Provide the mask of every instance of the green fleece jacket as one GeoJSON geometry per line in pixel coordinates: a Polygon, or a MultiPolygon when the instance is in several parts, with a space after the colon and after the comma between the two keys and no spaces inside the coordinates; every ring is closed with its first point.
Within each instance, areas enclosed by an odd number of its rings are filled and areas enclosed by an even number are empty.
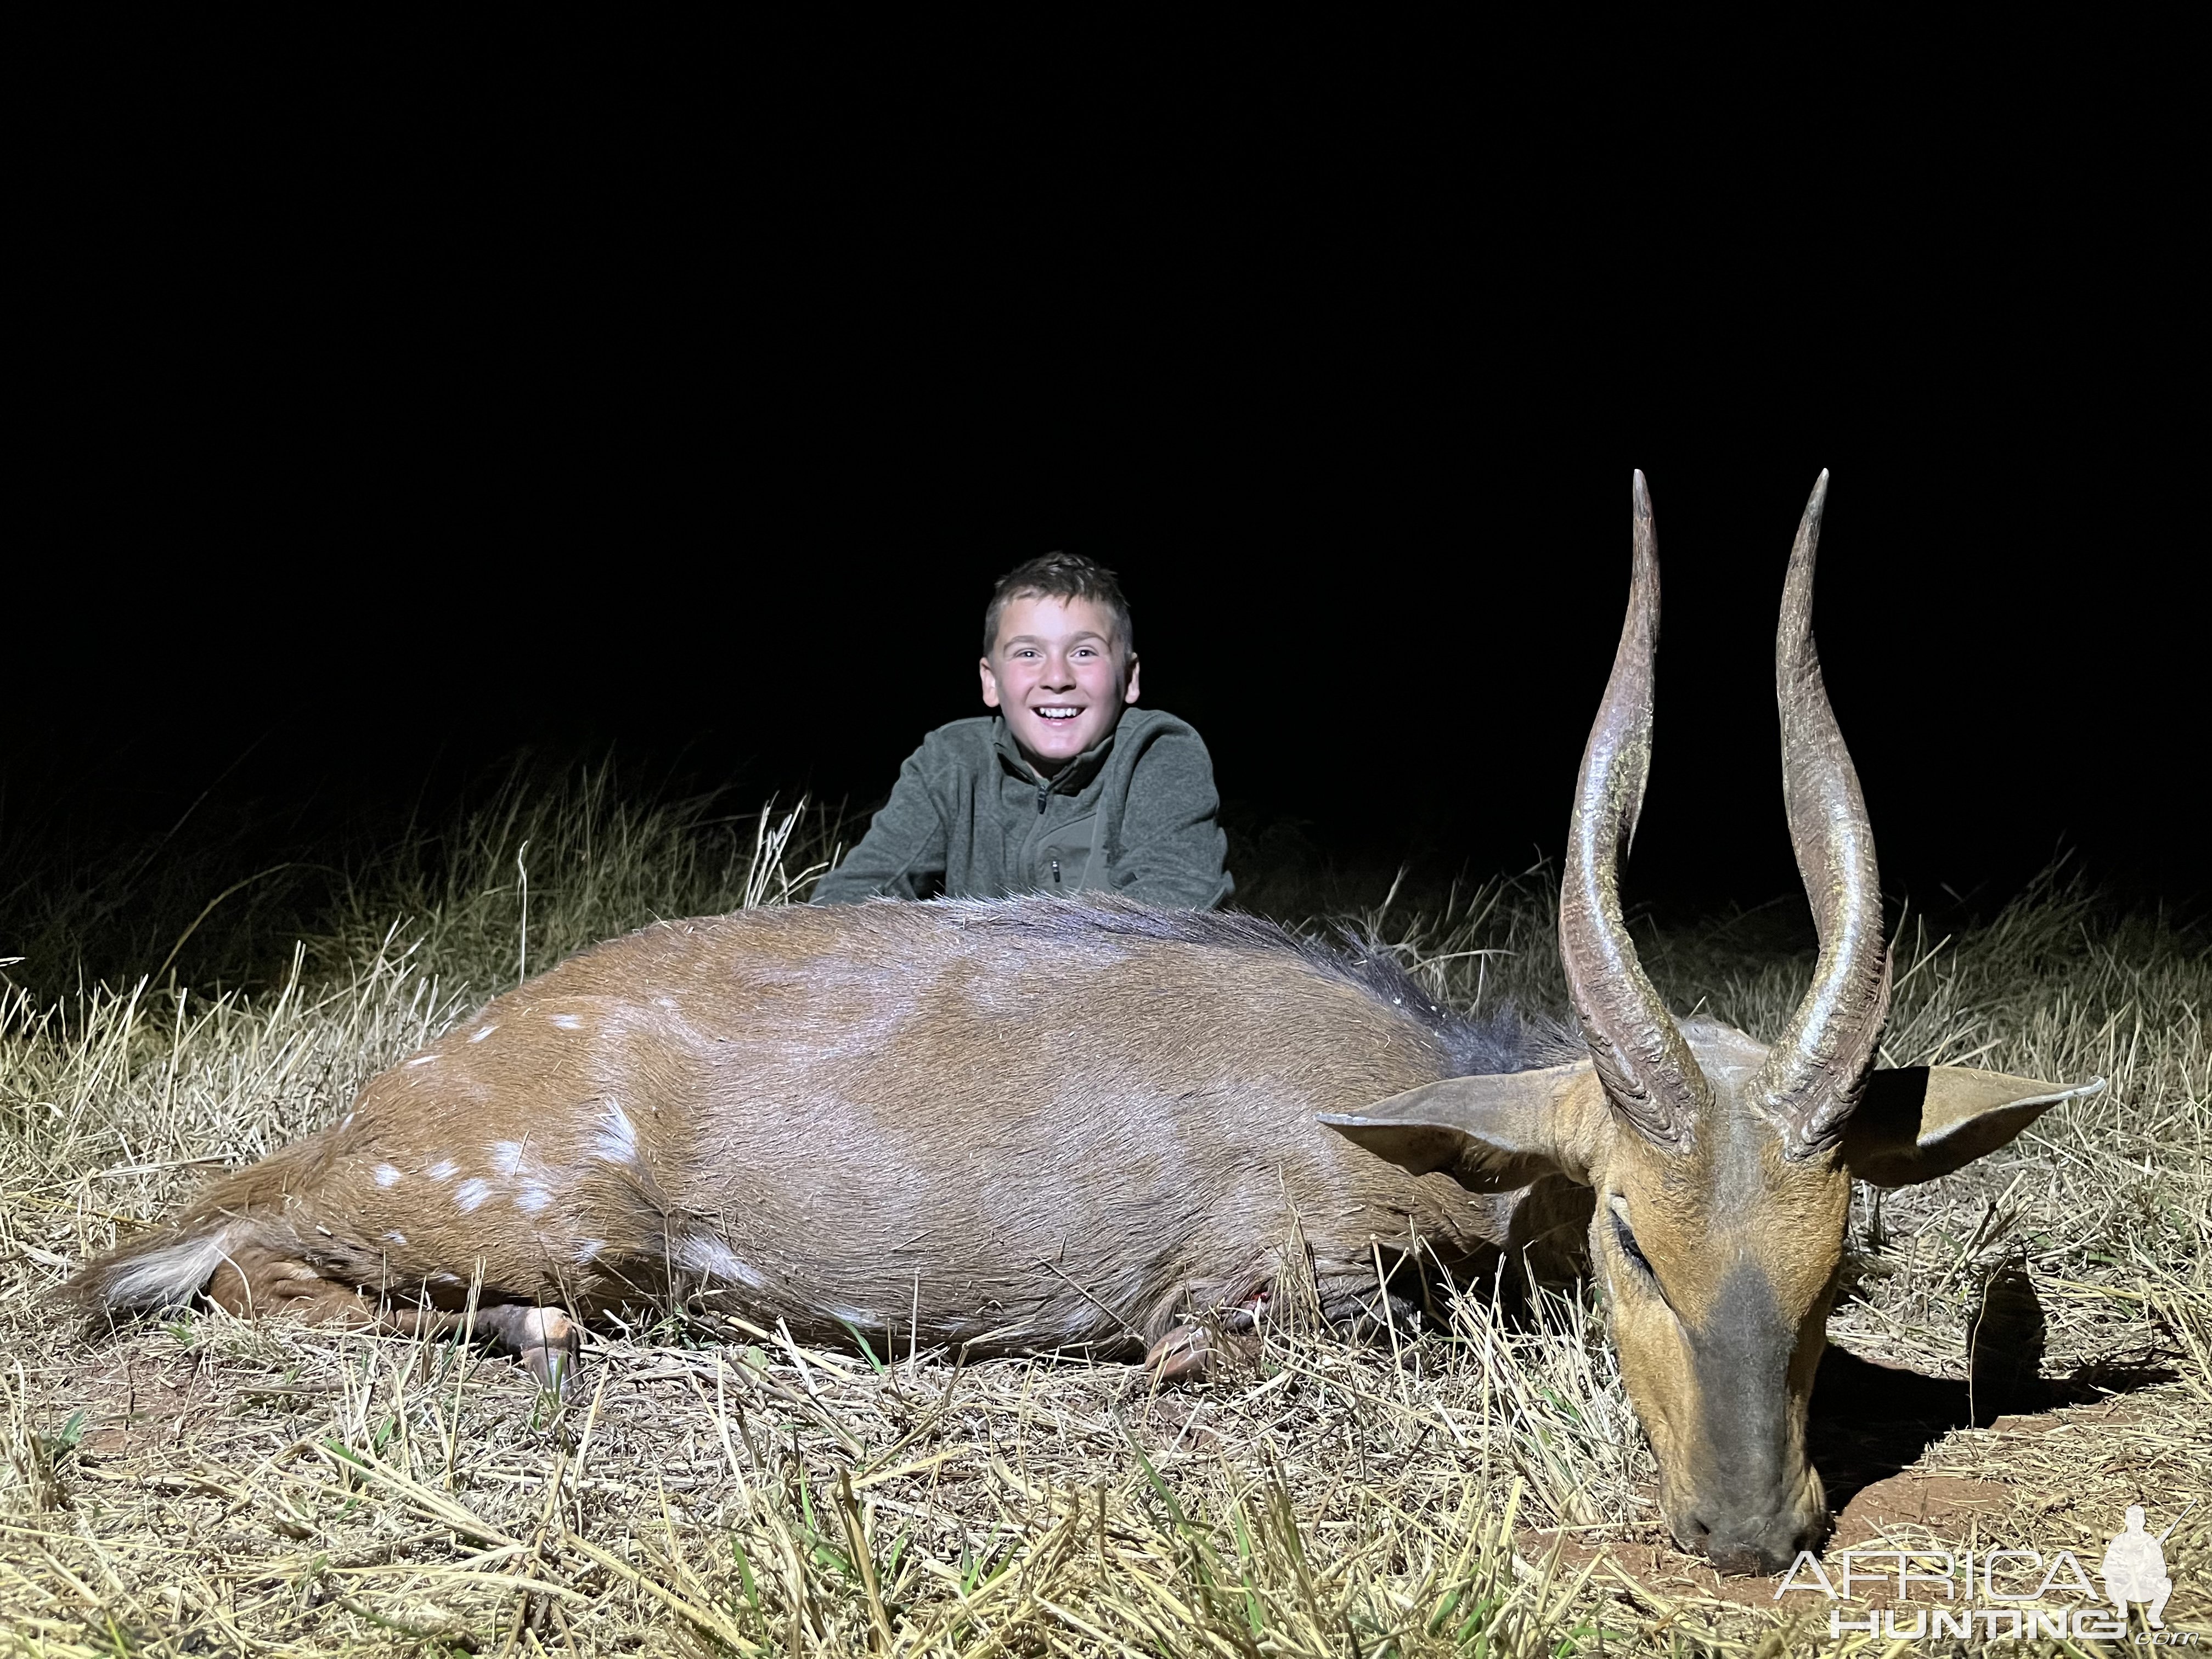
{"type": "Polygon", "coordinates": [[[1232,893],[1209,754],[1193,727],[1161,710],[1128,708],[1107,738],[1044,781],[1029,766],[998,714],[954,721],[931,732],[902,767],[896,787],[859,844],[816,888],[814,903],[852,902],[871,897],[997,896],[1019,892],[1103,890],[1163,904],[1211,909],[1232,893]]]}

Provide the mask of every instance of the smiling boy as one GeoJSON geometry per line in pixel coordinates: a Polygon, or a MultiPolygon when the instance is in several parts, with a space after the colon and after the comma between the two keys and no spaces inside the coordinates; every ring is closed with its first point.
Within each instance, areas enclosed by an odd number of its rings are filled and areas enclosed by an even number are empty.
{"type": "Polygon", "coordinates": [[[987,611],[980,672],[983,702],[996,714],[953,722],[930,733],[904,764],[891,795],[855,849],[817,885],[813,902],[825,904],[875,897],[994,896],[1018,892],[1103,890],[1163,904],[1212,908],[1231,894],[1210,756],[1190,726],[1159,710],[1138,708],[1139,672],[1127,606],[1114,573],[1082,556],[1054,552],[1028,562],[1000,580],[987,611]]]}

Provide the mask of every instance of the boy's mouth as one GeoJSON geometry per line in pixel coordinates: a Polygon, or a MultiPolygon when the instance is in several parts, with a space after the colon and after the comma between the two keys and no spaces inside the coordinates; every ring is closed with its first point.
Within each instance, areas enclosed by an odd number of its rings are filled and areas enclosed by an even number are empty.
{"type": "Polygon", "coordinates": [[[1084,711],[1080,707],[1068,705],[1046,705],[1034,708],[1030,711],[1041,719],[1051,722],[1067,721],[1076,720],[1084,711]]]}

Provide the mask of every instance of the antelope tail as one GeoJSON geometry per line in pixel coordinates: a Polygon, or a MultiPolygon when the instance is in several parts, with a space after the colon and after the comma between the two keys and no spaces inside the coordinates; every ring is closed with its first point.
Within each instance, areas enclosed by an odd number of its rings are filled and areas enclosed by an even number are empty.
{"type": "Polygon", "coordinates": [[[313,1194],[327,1176],[330,1149],[319,1135],[295,1144],[258,1163],[217,1179],[168,1227],[154,1230],[84,1267],[58,1294],[94,1317],[131,1312],[155,1312],[184,1304],[205,1286],[228,1260],[252,1248],[296,1252],[301,1243],[293,1211],[303,1195],[313,1194]]]}
{"type": "Polygon", "coordinates": [[[157,1312],[185,1304],[205,1286],[230,1253],[234,1237],[256,1230],[256,1224],[249,1218],[208,1215],[150,1233],[106,1255],[82,1270],[60,1292],[89,1316],[157,1312]]]}

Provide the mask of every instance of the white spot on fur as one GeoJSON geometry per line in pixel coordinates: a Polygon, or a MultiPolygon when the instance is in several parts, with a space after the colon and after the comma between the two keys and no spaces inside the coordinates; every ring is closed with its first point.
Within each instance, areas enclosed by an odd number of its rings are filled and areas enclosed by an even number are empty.
{"type": "Polygon", "coordinates": [[[598,1155],[602,1160],[617,1164],[634,1164],[637,1158],[636,1136],[634,1124],[617,1102],[605,1103],[602,1115],[603,1127],[593,1142],[598,1155]]]}
{"type": "Polygon", "coordinates": [[[378,1164],[374,1172],[374,1178],[379,1188],[388,1188],[397,1184],[401,1178],[401,1172],[393,1165],[387,1163],[378,1164]]]}
{"type": "Polygon", "coordinates": [[[338,1123],[337,1127],[341,1130],[349,1127],[354,1120],[355,1113],[349,1109],[341,1119],[338,1123]]]}
{"type": "Polygon", "coordinates": [[[387,1231],[384,1236],[387,1242],[402,1246],[405,1245],[407,1241],[404,1234],[397,1230],[387,1231]]]}
{"type": "Polygon", "coordinates": [[[707,1234],[693,1234],[685,1239],[677,1251],[677,1260],[681,1265],[695,1272],[755,1288],[763,1286],[766,1280],[756,1269],[735,1255],[721,1240],[707,1234]]]}
{"type": "Polygon", "coordinates": [[[430,1179],[441,1182],[451,1179],[458,1171],[458,1165],[450,1160],[442,1159],[430,1166],[426,1172],[430,1179]]]}
{"type": "Polygon", "coordinates": [[[458,1285],[461,1282],[456,1275],[449,1273],[440,1273],[433,1276],[433,1282],[448,1285],[458,1285]]]}
{"type": "Polygon", "coordinates": [[[533,1182],[526,1185],[514,1200],[517,1208],[529,1213],[536,1213],[544,1209],[551,1203],[553,1195],[550,1190],[543,1185],[533,1182]]]}
{"type": "Polygon", "coordinates": [[[492,1144],[488,1150],[492,1167],[501,1176],[513,1176],[520,1171],[525,1160],[525,1143],[515,1141],[500,1141],[492,1144]]]}
{"type": "Polygon", "coordinates": [[[580,1030],[583,1022],[580,1017],[570,1014],[559,1014],[551,1017],[551,1024],[562,1030],[580,1030]]]}
{"type": "Polygon", "coordinates": [[[673,1011],[678,1006],[674,1000],[666,996],[663,996],[656,999],[657,1005],[673,1011]]]}
{"type": "Polygon", "coordinates": [[[410,1060],[406,1064],[410,1068],[434,1062],[440,1057],[434,1054],[426,1054],[410,1060]]]}
{"type": "Polygon", "coordinates": [[[832,1305],[824,1310],[830,1316],[858,1328],[870,1328],[880,1325],[881,1322],[878,1315],[871,1311],[832,1305]]]}
{"type": "Polygon", "coordinates": [[[489,1184],[483,1180],[473,1178],[464,1182],[456,1189],[455,1200],[457,1206],[465,1212],[471,1212],[487,1200],[490,1192],[489,1184]]]}
{"type": "Polygon", "coordinates": [[[605,1241],[599,1238],[589,1238],[581,1242],[578,1248],[574,1260],[578,1265],[585,1265],[595,1261],[604,1248],[605,1241]]]}
{"type": "Polygon", "coordinates": [[[102,1297],[109,1306],[161,1309],[185,1301],[206,1283],[226,1257],[227,1230],[152,1251],[121,1265],[105,1283],[102,1297]]]}
{"type": "Polygon", "coordinates": [[[471,1035],[466,1041],[471,1044],[482,1042],[491,1035],[497,1028],[496,1024],[487,1024],[471,1035]]]}

